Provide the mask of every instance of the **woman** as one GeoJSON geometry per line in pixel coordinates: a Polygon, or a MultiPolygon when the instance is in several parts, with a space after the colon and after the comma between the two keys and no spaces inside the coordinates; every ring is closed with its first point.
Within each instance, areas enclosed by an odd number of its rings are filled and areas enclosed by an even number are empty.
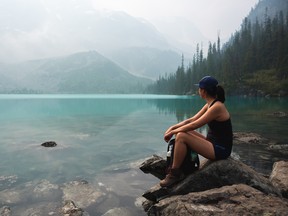
{"type": "Polygon", "coordinates": [[[175,142],[174,157],[172,167],[164,180],[160,181],[160,187],[167,187],[185,178],[180,169],[179,169],[185,157],[188,148],[189,148],[206,158],[212,160],[216,160],[225,159],[231,155],[233,137],[232,126],[229,113],[224,105],[225,97],[224,89],[218,85],[218,81],[214,78],[210,76],[203,77],[197,85],[199,86],[199,95],[207,102],[198,113],[192,117],[168,128],[164,135],[164,139],[167,143],[175,134],[175,142]],[[205,125],[208,124],[209,129],[206,137],[194,130],[205,125]]]}

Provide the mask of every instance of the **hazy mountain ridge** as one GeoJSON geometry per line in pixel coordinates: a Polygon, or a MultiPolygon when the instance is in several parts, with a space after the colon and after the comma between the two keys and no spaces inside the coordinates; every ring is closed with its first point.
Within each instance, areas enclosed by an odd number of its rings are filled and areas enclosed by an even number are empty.
{"type": "Polygon", "coordinates": [[[75,54],[63,57],[39,60],[29,61],[21,63],[0,66],[0,73],[2,78],[9,71],[9,75],[6,79],[5,86],[1,85],[0,91],[3,93],[83,93],[130,93],[128,92],[140,93],[146,85],[152,81],[150,80],[134,76],[117,65],[113,62],[101,55],[95,51],[90,51],[75,54]]]}
{"type": "MultiPolygon", "coordinates": [[[[90,1],[79,1],[67,2],[62,0],[56,5],[52,2],[44,0],[40,3],[34,0],[32,5],[32,0],[27,3],[17,0],[13,0],[18,7],[13,7],[8,3],[4,3],[0,9],[0,62],[16,62],[41,58],[49,58],[57,56],[69,55],[73,53],[81,52],[89,50],[95,50],[113,61],[117,60],[117,63],[130,72],[141,76],[154,78],[164,74],[173,72],[178,66],[182,53],[186,53],[189,49],[191,53],[195,50],[192,45],[188,48],[184,49],[186,43],[174,41],[171,46],[171,40],[167,41],[167,36],[152,24],[144,19],[131,16],[125,12],[115,11],[99,11],[91,9],[90,1]],[[129,49],[135,49],[139,50],[137,63],[130,59],[135,57],[130,55],[129,49]],[[151,56],[156,56],[154,60],[147,62],[147,55],[145,54],[147,49],[150,49],[151,56]],[[175,60],[171,62],[171,57],[166,52],[174,52],[175,60]],[[164,59],[156,64],[159,58],[164,59]],[[8,20],[8,22],[1,22],[1,20],[8,20]],[[122,52],[123,51],[128,54],[125,56],[122,52]],[[32,12],[28,9],[32,7],[32,12]],[[126,66],[129,61],[129,67],[126,66]]],[[[192,24],[185,29],[181,23],[181,35],[186,35],[191,36],[192,31],[196,38],[192,38],[188,41],[199,43],[199,33],[192,24]],[[186,29],[189,33],[185,33],[186,29]]],[[[177,26],[177,22],[173,21],[173,26],[177,26]]]]}
{"type": "MultiPolygon", "coordinates": [[[[265,18],[266,14],[268,17],[274,18],[277,13],[282,9],[285,12],[288,8],[288,1],[286,0],[260,0],[254,8],[252,9],[247,17],[253,23],[257,22],[256,21],[256,19],[261,23],[265,22],[265,18]]],[[[286,15],[284,12],[284,17],[286,15]]]]}
{"type": "Polygon", "coordinates": [[[130,48],[124,48],[111,54],[110,58],[117,63],[130,72],[141,76],[150,78],[155,79],[159,78],[159,75],[161,75],[173,73],[181,62],[181,55],[180,55],[174,51],[170,50],[160,50],[155,48],[141,47],[132,47],[130,48]]]}
{"type": "MultiPolygon", "coordinates": [[[[167,42],[165,38],[152,24],[145,20],[133,17],[123,12],[115,11],[109,11],[101,12],[94,10],[88,10],[80,7],[76,8],[59,9],[47,8],[41,19],[37,22],[22,20],[17,22],[13,20],[7,23],[0,22],[0,46],[2,50],[0,54],[0,61],[5,62],[10,61],[14,62],[33,59],[50,57],[68,55],[73,53],[91,50],[96,50],[100,53],[108,57],[110,53],[123,48],[132,47],[151,47],[159,49],[172,49],[172,46],[167,42]]],[[[3,14],[0,18],[6,19],[10,16],[3,14]]]]}

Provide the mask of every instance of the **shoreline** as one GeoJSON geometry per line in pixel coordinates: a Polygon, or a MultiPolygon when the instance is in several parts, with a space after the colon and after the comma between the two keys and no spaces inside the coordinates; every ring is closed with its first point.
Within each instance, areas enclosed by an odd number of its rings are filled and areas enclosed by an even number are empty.
{"type": "MultiPolygon", "coordinates": [[[[1,188],[0,195],[1,208],[7,205],[11,210],[13,215],[20,215],[24,212],[30,211],[43,213],[51,215],[57,215],[57,213],[63,206],[64,200],[73,200],[77,206],[89,214],[95,216],[113,212],[117,215],[119,211],[128,215],[146,215],[141,206],[143,200],[142,195],[146,190],[159,182],[157,178],[153,176],[145,174],[139,169],[140,164],[148,158],[146,157],[141,159],[106,169],[95,175],[87,178],[83,177],[76,177],[67,181],[55,183],[48,179],[31,179],[26,181],[19,176],[11,174],[10,176],[4,175],[0,176],[0,184],[1,188]]],[[[283,154],[283,150],[287,149],[287,144],[282,146],[278,143],[272,143],[263,136],[252,133],[236,133],[234,138],[238,139],[238,142],[233,145],[233,157],[242,161],[264,175],[271,172],[274,161],[276,161],[287,158],[287,155],[283,154]],[[264,145],[260,143],[268,142],[264,145]]],[[[163,157],[165,152],[165,147],[163,147],[163,157]]]]}

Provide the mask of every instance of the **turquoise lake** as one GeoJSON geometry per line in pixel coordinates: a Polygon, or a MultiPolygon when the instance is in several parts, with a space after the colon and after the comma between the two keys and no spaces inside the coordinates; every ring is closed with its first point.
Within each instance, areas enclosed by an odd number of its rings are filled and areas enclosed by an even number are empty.
{"type": "MultiPolygon", "coordinates": [[[[117,202],[112,203],[107,209],[122,206],[127,206],[140,215],[142,210],[135,207],[134,201],[147,189],[159,181],[155,178],[138,172],[138,165],[148,157],[154,154],[165,156],[166,144],[163,139],[163,134],[169,126],[193,115],[204,105],[204,101],[197,96],[128,95],[0,95],[0,156],[1,160],[0,169],[0,191],[13,188],[18,188],[28,182],[44,179],[59,185],[77,179],[84,179],[89,182],[106,186],[112,190],[115,197],[119,197],[117,202]],[[58,145],[54,148],[44,148],[40,144],[47,141],[55,141],[58,145]],[[3,180],[8,176],[15,176],[15,181],[8,183],[3,180]]],[[[234,131],[253,132],[274,140],[279,143],[288,144],[287,130],[288,117],[279,117],[271,114],[278,112],[288,112],[288,98],[257,98],[231,97],[227,99],[226,105],[230,112],[234,131]]],[[[241,160],[259,171],[268,173],[275,161],[285,159],[284,156],[267,151],[261,146],[256,145],[243,147],[235,146],[233,152],[241,160]]],[[[206,128],[202,128],[199,132],[206,133],[206,128]]],[[[18,203],[12,203],[11,206],[17,207],[18,203]]],[[[10,204],[2,201],[2,205],[10,204]]]]}

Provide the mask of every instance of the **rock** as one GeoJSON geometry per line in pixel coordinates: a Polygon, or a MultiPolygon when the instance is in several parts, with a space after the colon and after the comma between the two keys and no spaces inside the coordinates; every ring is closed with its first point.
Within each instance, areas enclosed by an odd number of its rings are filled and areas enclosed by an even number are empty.
{"type": "Polygon", "coordinates": [[[76,206],[73,201],[69,200],[66,200],[64,205],[62,209],[62,212],[64,216],[83,216],[83,212],[85,212],[80,208],[76,207],[76,206]]]}
{"type": "Polygon", "coordinates": [[[255,188],[267,194],[271,193],[274,194],[279,195],[280,191],[272,185],[270,181],[243,163],[235,160],[231,158],[227,158],[229,159],[211,162],[207,162],[201,169],[190,175],[189,175],[182,181],[170,188],[161,188],[158,184],[143,194],[145,198],[153,201],[157,201],[171,195],[188,194],[186,193],[194,192],[203,191],[224,186],[228,185],[239,184],[243,183],[255,188]],[[209,179],[206,181],[202,180],[209,179]]]}
{"type": "Polygon", "coordinates": [[[268,144],[269,140],[260,136],[259,134],[253,133],[235,132],[233,134],[233,140],[234,144],[239,144],[243,143],[248,144],[246,143],[257,144],[268,144]]]}
{"type": "Polygon", "coordinates": [[[265,149],[268,153],[271,151],[278,153],[282,155],[288,155],[288,144],[281,143],[277,143],[274,141],[261,136],[261,135],[254,133],[239,132],[235,132],[233,135],[233,140],[234,148],[242,144],[247,145],[261,145],[265,146],[262,148],[265,149]]]}
{"type": "Polygon", "coordinates": [[[267,195],[249,186],[242,184],[238,184],[236,185],[226,186],[201,192],[190,193],[182,196],[173,196],[162,200],[149,209],[148,215],[157,215],[161,216],[170,215],[179,215],[183,216],[194,215],[208,216],[213,215],[229,216],[231,215],[235,216],[250,215],[287,215],[288,204],[287,201],[272,195],[267,195]]]}
{"type": "Polygon", "coordinates": [[[152,157],[143,162],[140,166],[140,170],[141,170],[145,173],[149,173],[160,179],[162,179],[165,177],[166,173],[165,174],[166,164],[166,159],[165,161],[162,157],[155,155],[152,156],[152,157]]]}
{"type": "Polygon", "coordinates": [[[36,180],[22,183],[12,188],[10,188],[0,191],[0,204],[10,206],[11,210],[11,215],[21,215],[25,216],[25,215],[29,216],[38,215],[59,215],[59,209],[61,206],[61,202],[62,192],[57,185],[51,183],[47,180],[36,180]]]}
{"type": "Polygon", "coordinates": [[[62,187],[63,193],[63,200],[73,200],[77,205],[78,206],[82,208],[85,208],[97,202],[100,202],[103,194],[100,190],[86,181],[82,180],[83,181],[72,181],[68,183],[65,183],[63,189],[62,187]]]}
{"type": "Polygon", "coordinates": [[[109,210],[104,214],[101,216],[120,216],[118,215],[132,216],[134,215],[129,209],[125,208],[114,208],[109,210]]]}
{"type": "MultiPolygon", "coordinates": [[[[143,208],[149,215],[223,215],[286,215],[288,207],[288,201],[282,197],[287,197],[288,179],[288,162],[281,162],[275,163],[273,171],[269,179],[258,173],[251,168],[240,161],[230,157],[226,160],[212,161],[206,160],[199,170],[189,175],[182,181],[168,188],[161,188],[159,184],[155,185],[142,195],[147,199],[141,203],[143,208]]],[[[153,157],[149,158],[147,163],[141,163],[146,165],[151,164],[150,168],[145,168],[145,172],[155,174],[160,179],[164,177],[158,175],[161,171],[155,169],[163,166],[156,163],[164,164],[165,160],[158,156],[153,155],[153,157]]]]}
{"type": "Polygon", "coordinates": [[[288,144],[278,144],[280,143],[276,144],[277,143],[268,145],[267,149],[270,150],[278,152],[282,154],[287,154],[288,156],[288,144]]]}
{"type": "Polygon", "coordinates": [[[10,187],[15,183],[17,182],[18,178],[19,177],[15,175],[11,175],[9,176],[0,176],[0,191],[3,187],[3,189],[10,187]]]}
{"type": "Polygon", "coordinates": [[[288,115],[286,112],[280,111],[275,111],[277,112],[270,113],[267,115],[281,118],[283,117],[287,117],[288,115]]]}
{"type": "Polygon", "coordinates": [[[34,195],[36,199],[44,199],[49,200],[55,196],[55,194],[60,192],[59,189],[58,185],[53,184],[48,181],[49,180],[44,179],[37,183],[33,190],[34,195]]]}
{"type": "Polygon", "coordinates": [[[14,204],[18,204],[22,202],[24,196],[22,192],[23,191],[18,191],[18,190],[13,188],[11,189],[7,189],[0,191],[0,202],[3,206],[3,204],[7,205],[14,204]]]}
{"type": "Polygon", "coordinates": [[[279,188],[281,192],[283,197],[288,198],[288,162],[283,161],[279,161],[279,162],[274,163],[272,172],[270,176],[270,179],[272,183],[275,187],[279,188]]]}
{"type": "Polygon", "coordinates": [[[53,141],[49,141],[42,143],[41,146],[46,147],[53,147],[57,146],[57,143],[53,141]]]}
{"type": "Polygon", "coordinates": [[[10,207],[6,206],[3,206],[0,210],[0,216],[11,216],[11,211],[10,207]]]}
{"type": "Polygon", "coordinates": [[[56,202],[47,201],[47,202],[30,203],[25,205],[16,207],[17,206],[13,206],[12,213],[13,211],[13,216],[15,215],[28,216],[38,216],[43,215],[52,216],[56,216],[60,215],[59,212],[61,206],[62,205],[56,202]]]}

